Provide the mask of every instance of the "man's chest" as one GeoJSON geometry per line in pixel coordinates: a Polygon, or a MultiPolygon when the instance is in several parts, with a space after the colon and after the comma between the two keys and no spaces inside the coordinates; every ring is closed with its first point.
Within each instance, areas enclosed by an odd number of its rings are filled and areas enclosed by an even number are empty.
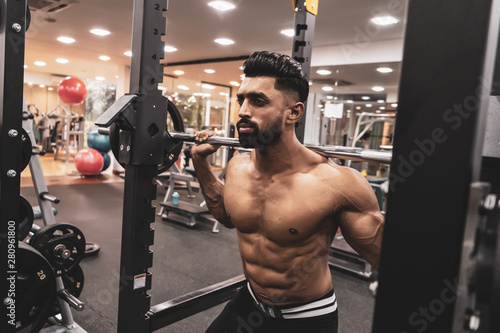
{"type": "Polygon", "coordinates": [[[332,224],[332,218],[336,211],[336,201],[334,192],[315,177],[305,175],[290,177],[279,180],[250,180],[242,178],[228,178],[224,190],[224,206],[233,224],[241,233],[264,233],[268,238],[281,242],[291,238],[298,240],[307,238],[318,231],[326,223],[332,224]]]}

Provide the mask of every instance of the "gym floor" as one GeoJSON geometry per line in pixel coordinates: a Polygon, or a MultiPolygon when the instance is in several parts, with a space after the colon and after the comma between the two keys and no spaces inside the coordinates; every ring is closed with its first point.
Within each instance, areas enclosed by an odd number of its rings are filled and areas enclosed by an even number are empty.
{"type": "MultiPolygon", "coordinates": [[[[82,312],[72,312],[76,322],[89,333],[116,332],[117,324],[122,212],[123,200],[123,182],[120,177],[111,174],[85,178],[72,176],[46,176],[50,193],[62,199],[56,207],[58,211],[56,218],[57,223],[70,223],[81,229],[88,241],[98,243],[101,249],[98,255],[86,258],[80,263],[85,275],[84,287],[80,298],[87,306],[82,312]]],[[[173,222],[164,221],[157,215],[156,222],[152,225],[155,230],[155,243],[151,248],[154,253],[154,263],[150,271],[152,273],[151,306],[224,280],[240,275],[242,271],[235,231],[221,226],[219,234],[211,233],[212,225],[207,223],[198,223],[193,229],[173,222]]],[[[351,274],[334,269],[332,275],[339,306],[339,333],[370,332],[374,300],[368,286],[369,282],[351,274]]],[[[224,303],[211,309],[159,330],[156,332],[187,332],[192,333],[203,332],[221,311],[224,303]]],[[[21,192],[33,206],[38,205],[35,192],[28,179],[25,179],[21,192]]],[[[165,189],[159,187],[157,198],[161,201],[165,193],[165,189]]],[[[188,200],[186,191],[180,189],[181,200],[188,200]]],[[[42,225],[42,220],[36,220],[37,225],[42,225]]],[[[158,211],[160,205],[155,202],[158,211]]]]}

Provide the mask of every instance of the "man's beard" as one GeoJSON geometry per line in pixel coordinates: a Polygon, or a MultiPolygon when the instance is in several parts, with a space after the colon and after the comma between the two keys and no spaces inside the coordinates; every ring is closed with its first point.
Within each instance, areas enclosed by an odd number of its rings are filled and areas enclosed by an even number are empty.
{"type": "Polygon", "coordinates": [[[266,126],[260,129],[258,125],[247,118],[243,118],[238,121],[237,124],[240,145],[244,148],[252,148],[263,149],[269,146],[278,141],[281,136],[283,129],[282,130],[283,118],[283,112],[266,126]],[[239,125],[245,124],[254,130],[250,133],[240,133],[239,125]]]}

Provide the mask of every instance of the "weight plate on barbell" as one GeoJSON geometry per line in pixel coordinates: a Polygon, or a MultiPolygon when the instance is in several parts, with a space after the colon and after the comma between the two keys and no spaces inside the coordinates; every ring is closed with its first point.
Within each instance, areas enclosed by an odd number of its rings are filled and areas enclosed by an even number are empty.
{"type": "Polygon", "coordinates": [[[57,276],[63,275],[64,271],[69,271],[78,265],[85,255],[86,242],[83,233],[75,226],[68,224],[52,224],[44,227],[35,233],[29,243],[42,254],[52,265],[57,276]]]}
{"type": "Polygon", "coordinates": [[[52,267],[48,261],[38,252],[30,246],[20,241],[16,255],[17,273],[17,279],[15,287],[18,296],[15,300],[16,330],[21,330],[29,327],[29,332],[38,332],[43,326],[50,315],[50,309],[55,299],[56,291],[56,282],[52,267]]]}
{"type": "MultiPolygon", "coordinates": [[[[158,174],[159,174],[167,170],[176,162],[178,157],[181,153],[184,142],[174,140],[170,135],[167,128],[164,134],[164,144],[163,163],[158,169],[158,174]]],[[[184,132],[184,122],[182,116],[178,110],[173,102],[167,99],[167,111],[170,118],[172,122],[171,124],[176,132],[184,132]]]]}
{"type": "MultiPolygon", "coordinates": [[[[80,265],[76,265],[71,271],[65,271],[61,276],[63,283],[65,289],[72,295],[78,298],[81,294],[84,286],[84,273],[80,265]]],[[[56,300],[52,309],[51,316],[54,316],[60,313],[59,301],[63,300],[56,300]]]]}
{"type": "Polygon", "coordinates": [[[21,195],[20,198],[20,222],[18,228],[18,240],[23,241],[28,235],[32,228],[34,221],[34,215],[32,207],[28,201],[21,195]]]}
{"type": "MultiPolygon", "coordinates": [[[[166,127],[164,134],[164,142],[163,163],[158,166],[158,174],[159,174],[169,169],[176,161],[182,150],[183,145],[183,141],[173,139],[170,135],[166,127]]],[[[167,99],[167,126],[171,125],[176,132],[184,132],[184,124],[182,116],[173,102],[167,99]]],[[[120,151],[120,129],[114,122],[109,128],[109,138],[112,151],[117,160],[119,161],[120,151]]],[[[121,162],[120,164],[125,167],[121,162]]]]}

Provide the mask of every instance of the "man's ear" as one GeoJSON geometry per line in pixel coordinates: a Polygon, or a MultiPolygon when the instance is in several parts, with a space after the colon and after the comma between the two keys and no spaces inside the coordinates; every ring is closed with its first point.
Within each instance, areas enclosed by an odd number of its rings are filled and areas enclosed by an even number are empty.
{"type": "Polygon", "coordinates": [[[287,121],[286,119],[287,124],[291,124],[295,123],[301,118],[304,113],[304,104],[301,102],[296,102],[296,103],[292,105],[289,109],[290,109],[290,113],[288,114],[287,121]]]}

